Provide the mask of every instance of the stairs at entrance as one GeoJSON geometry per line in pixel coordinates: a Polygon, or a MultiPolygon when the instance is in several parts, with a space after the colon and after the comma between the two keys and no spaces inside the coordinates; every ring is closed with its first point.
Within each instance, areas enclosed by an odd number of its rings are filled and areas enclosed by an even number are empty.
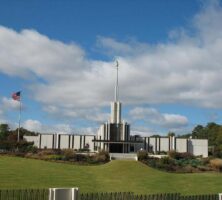
{"type": "Polygon", "coordinates": [[[110,160],[133,160],[137,161],[138,160],[137,155],[138,154],[132,153],[110,153],[110,160]]]}

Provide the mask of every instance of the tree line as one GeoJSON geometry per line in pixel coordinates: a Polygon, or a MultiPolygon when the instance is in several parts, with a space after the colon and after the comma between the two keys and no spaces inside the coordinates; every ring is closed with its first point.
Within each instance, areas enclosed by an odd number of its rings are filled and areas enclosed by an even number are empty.
{"type": "MultiPolygon", "coordinates": [[[[195,139],[208,139],[208,143],[210,152],[209,153],[214,155],[218,157],[222,157],[222,125],[213,122],[209,122],[206,126],[201,125],[197,125],[192,131],[191,133],[177,136],[183,138],[187,138],[191,137],[195,139]]],[[[10,130],[10,128],[8,124],[0,124],[0,142],[5,141],[12,141],[16,142],[17,140],[17,135],[18,129],[12,130],[10,130]]],[[[23,141],[23,136],[26,135],[38,135],[38,133],[36,132],[30,131],[26,129],[22,128],[20,128],[20,140],[23,141]]],[[[171,132],[167,134],[172,136],[175,135],[175,134],[171,132]]]]}
{"type": "Polygon", "coordinates": [[[195,126],[191,133],[187,134],[181,135],[178,137],[186,138],[193,137],[191,138],[198,139],[208,139],[209,153],[209,155],[212,155],[218,157],[222,157],[222,125],[212,122],[211,122],[206,125],[207,126],[199,125],[195,126]]]}
{"type": "MultiPolygon", "coordinates": [[[[10,130],[10,128],[8,124],[0,124],[0,140],[15,140],[19,139],[17,137],[18,129],[12,130],[10,130]]],[[[20,128],[20,139],[22,140],[24,135],[38,135],[38,133],[31,131],[28,130],[23,128],[20,128]]]]}
{"type": "Polygon", "coordinates": [[[23,128],[20,128],[20,134],[19,143],[18,140],[18,129],[12,130],[10,130],[10,128],[8,124],[0,124],[0,150],[6,150],[10,151],[19,150],[24,151],[28,148],[32,147],[33,145],[33,143],[27,142],[23,140],[23,136],[26,135],[37,135],[38,133],[33,132],[23,128]]]}

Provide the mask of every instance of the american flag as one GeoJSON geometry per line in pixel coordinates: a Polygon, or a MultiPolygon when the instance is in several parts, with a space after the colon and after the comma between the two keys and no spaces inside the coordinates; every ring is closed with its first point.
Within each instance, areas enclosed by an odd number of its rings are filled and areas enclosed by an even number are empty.
{"type": "Polygon", "coordinates": [[[12,99],[18,101],[20,101],[21,91],[17,92],[16,92],[12,94],[12,99]]]}

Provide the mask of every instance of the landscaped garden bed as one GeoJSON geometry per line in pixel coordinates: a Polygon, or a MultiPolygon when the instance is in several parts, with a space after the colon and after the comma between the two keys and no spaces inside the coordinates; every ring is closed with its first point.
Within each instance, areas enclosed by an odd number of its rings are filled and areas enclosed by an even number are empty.
{"type": "Polygon", "coordinates": [[[109,162],[110,158],[108,152],[104,151],[100,151],[96,153],[90,153],[86,151],[77,151],[70,149],[59,150],[49,149],[41,150],[33,149],[32,151],[24,152],[18,151],[4,152],[0,153],[0,155],[17,156],[27,158],[43,160],[48,161],[63,163],[78,164],[84,165],[95,164],[103,164],[109,162]]]}
{"type": "Polygon", "coordinates": [[[196,157],[192,155],[189,153],[180,153],[173,151],[169,152],[167,156],[160,158],[149,156],[147,152],[145,151],[139,151],[138,154],[138,160],[147,165],[154,168],[170,172],[187,173],[199,172],[210,171],[216,171],[221,172],[222,170],[222,159],[210,157],[208,158],[196,157]]]}

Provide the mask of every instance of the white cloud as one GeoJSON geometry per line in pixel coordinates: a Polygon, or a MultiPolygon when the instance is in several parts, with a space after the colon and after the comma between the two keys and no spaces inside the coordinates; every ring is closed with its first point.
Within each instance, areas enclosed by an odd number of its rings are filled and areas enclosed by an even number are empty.
{"type": "Polygon", "coordinates": [[[4,97],[3,96],[0,100],[0,124],[3,123],[7,123],[11,124],[7,118],[7,113],[14,110],[19,110],[20,103],[18,102],[20,101],[16,101],[12,99],[4,97]]]}
{"type": "Polygon", "coordinates": [[[49,125],[42,124],[40,121],[31,119],[28,119],[22,123],[22,127],[28,130],[36,132],[45,133],[73,133],[73,130],[71,126],[67,124],[63,124],[49,125]]]}
{"type": "Polygon", "coordinates": [[[97,130],[96,128],[88,127],[79,128],[73,127],[68,124],[63,124],[49,125],[43,124],[39,121],[38,120],[28,119],[22,123],[22,127],[28,130],[41,133],[51,133],[68,134],[72,133],[77,134],[95,134],[97,130]]]}
{"type": "Polygon", "coordinates": [[[178,128],[183,127],[188,125],[188,121],[187,117],[181,115],[175,114],[170,114],[164,113],[163,116],[164,120],[163,125],[170,128],[178,128]]]}
{"type": "Polygon", "coordinates": [[[106,113],[104,112],[100,109],[96,107],[94,108],[81,108],[71,109],[62,107],[48,106],[43,108],[45,109],[44,110],[53,115],[58,116],[61,118],[79,118],[88,120],[94,122],[99,123],[103,123],[103,122],[108,120],[110,115],[110,113],[106,113]]]}
{"type": "Polygon", "coordinates": [[[152,108],[149,108],[137,107],[131,110],[130,109],[129,115],[135,120],[142,120],[149,123],[170,129],[170,130],[179,128],[184,127],[188,125],[188,121],[187,117],[180,115],[176,114],[162,113],[158,112],[156,109],[152,108]]]}
{"type": "Polygon", "coordinates": [[[97,39],[97,48],[101,50],[102,49],[104,53],[104,49],[106,49],[105,52],[105,54],[115,55],[124,56],[134,55],[136,54],[143,53],[146,48],[146,51],[149,47],[148,44],[145,44],[137,42],[136,40],[131,38],[129,39],[124,43],[116,41],[114,38],[105,37],[99,36],[97,39]]]}
{"type": "Polygon", "coordinates": [[[29,120],[26,120],[23,124],[23,128],[27,129],[28,130],[36,132],[42,132],[43,130],[43,128],[41,122],[40,122],[37,120],[27,119],[29,120]]]}
{"type": "Polygon", "coordinates": [[[88,127],[85,127],[77,129],[74,131],[77,133],[84,134],[95,135],[97,133],[98,129],[99,128],[88,127]]]}
{"type": "Polygon", "coordinates": [[[5,116],[5,112],[4,111],[0,109],[0,124],[5,123],[6,123],[6,120],[4,114],[5,116]]]}
{"type": "Polygon", "coordinates": [[[157,134],[161,135],[163,133],[158,132],[158,133],[155,131],[151,129],[146,126],[133,126],[131,131],[131,135],[139,135],[144,137],[148,137],[153,135],[157,135],[157,134]]]}
{"type": "Polygon", "coordinates": [[[2,100],[1,105],[2,103],[2,108],[5,110],[12,110],[10,109],[14,110],[18,110],[20,105],[20,102],[19,101],[15,101],[15,100],[9,98],[3,97],[2,100]]]}
{"type": "MultiPolygon", "coordinates": [[[[194,18],[192,22],[193,27],[191,31],[184,28],[176,30],[172,30],[171,37],[177,35],[176,39],[154,45],[140,43],[135,41],[123,42],[117,41],[113,38],[98,37],[98,43],[100,47],[113,56],[118,56],[120,67],[120,98],[123,102],[131,105],[146,104],[175,103],[179,103],[211,108],[222,108],[222,88],[219,86],[222,81],[222,58],[221,54],[222,50],[222,25],[221,27],[222,10],[219,1],[211,1],[211,3],[203,8],[194,18]]],[[[0,72],[14,77],[18,77],[29,80],[28,88],[33,99],[41,103],[47,112],[69,117],[71,118],[80,117],[87,120],[101,121],[107,117],[107,114],[102,112],[101,106],[108,106],[113,96],[115,72],[114,63],[104,61],[89,59],[85,56],[85,50],[74,43],[67,44],[62,42],[51,39],[44,35],[34,30],[24,30],[18,32],[0,25],[0,72]],[[102,115],[96,115],[97,110],[102,115]]],[[[187,121],[186,117],[179,115],[165,114],[161,114],[154,110],[149,114],[154,116],[153,122],[157,123],[159,119],[162,126],[181,126],[186,125],[187,121]]]]}

